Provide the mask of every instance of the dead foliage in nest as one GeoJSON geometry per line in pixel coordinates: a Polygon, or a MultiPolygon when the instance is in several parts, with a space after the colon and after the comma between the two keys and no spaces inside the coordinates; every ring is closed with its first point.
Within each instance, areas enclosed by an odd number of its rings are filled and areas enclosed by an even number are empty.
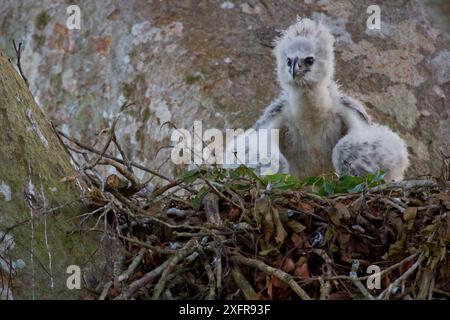
{"type": "Polygon", "coordinates": [[[180,179],[171,179],[128,159],[117,142],[114,130],[117,117],[108,133],[107,143],[100,149],[85,145],[61,132],[57,131],[89,185],[89,211],[81,216],[80,227],[91,232],[102,232],[121,241],[127,252],[111,280],[90,290],[96,298],[103,299],[383,299],[448,299],[450,295],[450,197],[448,177],[440,180],[413,180],[385,184],[381,172],[365,177],[342,177],[331,180],[323,178],[310,178],[300,181],[288,175],[258,176],[244,166],[231,170],[209,167],[188,171],[180,179]],[[134,173],[137,168],[168,182],[150,191],[147,181],[139,181],[134,173]],[[100,166],[112,166],[117,173],[104,177],[96,169],[100,166]],[[107,150],[113,143],[121,156],[112,156],[107,150]]]}

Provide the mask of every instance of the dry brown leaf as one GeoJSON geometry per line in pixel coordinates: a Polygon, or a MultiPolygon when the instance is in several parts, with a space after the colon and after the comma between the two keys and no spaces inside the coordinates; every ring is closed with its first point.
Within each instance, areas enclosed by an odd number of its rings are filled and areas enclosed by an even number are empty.
{"type": "Polygon", "coordinates": [[[302,211],[304,211],[308,213],[314,213],[314,207],[313,207],[309,204],[305,202],[299,202],[297,206],[298,206],[298,208],[302,211]]]}
{"type": "Polygon", "coordinates": [[[337,226],[342,226],[341,222],[336,209],[335,208],[331,208],[328,212],[328,216],[332,223],[337,226]]]}
{"type": "Polygon", "coordinates": [[[294,273],[297,277],[304,278],[310,278],[310,274],[309,269],[307,262],[306,262],[302,264],[297,266],[294,271],[294,273]]]}
{"type": "Polygon", "coordinates": [[[265,216],[269,211],[270,213],[270,203],[268,197],[264,196],[259,198],[258,198],[255,202],[253,213],[254,218],[257,223],[258,227],[262,225],[265,216]]]}
{"type": "Polygon", "coordinates": [[[288,285],[277,277],[275,276],[271,276],[272,280],[272,284],[274,288],[279,288],[284,290],[288,288],[288,285]]]}
{"type": "Polygon", "coordinates": [[[294,246],[294,247],[299,248],[299,249],[304,247],[304,240],[302,236],[294,233],[291,236],[291,241],[293,242],[294,246]]]}
{"type": "Polygon", "coordinates": [[[274,233],[275,228],[273,219],[272,212],[269,210],[265,211],[263,227],[264,240],[267,242],[269,242],[272,237],[274,233]]]}
{"type": "Polygon", "coordinates": [[[408,221],[415,220],[415,218],[417,214],[417,208],[415,207],[408,207],[403,213],[403,217],[404,221],[408,221]]]}
{"type": "Polygon", "coordinates": [[[387,216],[387,219],[389,223],[393,226],[397,234],[402,234],[403,228],[403,223],[402,219],[398,216],[396,212],[392,211],[390,211],[387,216]]]}
{"type": "Polygon", "coordinates": [[[337,212],[338,215],[340,219],[350,219],[351,217],[350,211],[348,210],[347,206],[341,203],[337,203],[333,206],[336,208],[337,212]]]}
{"type": "Polygon", "coordinates": [[[281,269],[287,273],[289,273],[295,269],[295,265],[292,259],[290,258],[286,258],[283,264],[281,269]]]}
{"type": "Polygon", "coordinates": [[[283,243],[287,236],[287,232],[286,232],[282,223],[280,219],[279,212],[277,208],[272,208],[273,216],[276,229],[275,237],[275,241],[279,244],[281,244],[283,243]]]}
{"type": "Polygon", "coordinates": [[[295,220],[290,220],[287,222],[287,226],[295,233],[300,233],[306,229],[306,227],[299,222],[295,220]]]}

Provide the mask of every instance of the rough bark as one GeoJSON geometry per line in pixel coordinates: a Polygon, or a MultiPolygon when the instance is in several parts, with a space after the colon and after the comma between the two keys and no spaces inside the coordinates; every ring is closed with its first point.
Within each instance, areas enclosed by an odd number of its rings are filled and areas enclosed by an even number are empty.
{"type": "Polygon", "coordinates": [[[73,177],[75,172],[69,161],[69,157],[22,79],[4,54],[0,52],[0,294],[0,299],[10,298],[31,299],[73,298],[82,296],[81,290],[70,290],[66,287],[67,267],[71,265],[80,266],[82,273],[88,271],[95,277],[98,271],[105,267],[104,251],[97,235],[76,232],[78,225],[77,216],[85,211],[80,200],[80,187],[73,177]]]}

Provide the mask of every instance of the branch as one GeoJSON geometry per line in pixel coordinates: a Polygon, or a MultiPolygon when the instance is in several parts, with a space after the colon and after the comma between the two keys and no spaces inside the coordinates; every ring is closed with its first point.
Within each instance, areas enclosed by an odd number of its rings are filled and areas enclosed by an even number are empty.
{"type": "Polygon", "coordinates": [[[23,43],[21,42],[20,41],[17,47],[15,40],[13,38],[13,45],[16,55],[16,64],[18,69],[21,76],[25,82],[26,86],[29,87],[29,83],[28,80],[24,74],[24,73],[21,66],[21,59],[22,47],[23,43]]]}
{"type": "MultiPolygon", "coordinates": [[[[142,247],[138,254],[133,260],[128,269],[117,277],[117,282],[121,282],[128,279],[130,277],[141,262],[145,253],[148,249],[142,247]]],[[[113,284],[113,281],[108,281],[105,285],[101,294],[99,298],[99,300],[104,300],[108,294],[109,290],[113,284]]]]}
{"type": "MultiPolygon", "coordinates": [[[[428,187],[432,188],[437,187],[439,186],[437,182],[430,180],[403,180],[405,181],[394,182],[381,185],[375,187],[368,190],[368,193],[373,193],[380,192],[388,190],[397,189],[410,189],[422,187],[428,187]]],[[[448,186],[450,186],[450,180],[445,183],[448,186]]]]}
{"type": "Polygon", "coordinates": [[[253,299],[256,297],[256,293],[254,289],[241,272],[238,266],[237,265],[232,268],[232,276],[235,282],[239,288],[240,288],[244,295],[247,300],[253,299]]]}
{"type": "MultiPolygon", "coordinates": [[[[79,148],[84,149],[90,152],[101,156],[102,152],[94,148],[84,144],[75,139],[70,137],[60,130],[57,129],[56,132],[61,136],[78,146],[79,148]]],[[[167,181],[171,182],[174,180],[161,174],[144,166],[132,161],[130,163],[132,166],[149,173],[167,181]]],[[[104,153],[102,156],[105,158],[111,159],[120,163],[126,165],[126,161],[123,160],[117,157],[104,153]]]]}
{"type": "Polygon", "coordinates": [[[114,299],[117,300],[125,300],[129,298],[139,290],[143,287],[148,285],[152,282],[164,272],[169,266],[173,266],[193,252],[198,244],[195,240],[190,240],[189,242],[169,259],[159,266],[143,276],[143,277],[135,281],[129,286],[127,290],[114,299]]]}
{"type": "Polygon", "coordinates": [[[295,281],[292,276],[279,269],[273,268],[258,260],[247,258],[240,255],[235,255],[230,258],[233,262],[253,267],[259,269],[259,270],[276,277],[286,284],[303,300],[311,300],[311,298],[295,281]]]}

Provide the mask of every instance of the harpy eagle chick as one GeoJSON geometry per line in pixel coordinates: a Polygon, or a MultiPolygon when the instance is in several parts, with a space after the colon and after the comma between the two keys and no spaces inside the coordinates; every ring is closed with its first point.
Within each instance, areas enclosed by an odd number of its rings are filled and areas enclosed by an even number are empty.
{"type": "MultiPolygon", "coordinates": [[[[386,127],[369,124],[369,118],[361,104],[355,100],[341,93],[334,79],[334,55],[333,48],[334,38],[326,27],[321,22],[308,19],[299,19],[296,23],[288,28],[276,42],[275,53],[277,65],[276,69],[281,89],[279,97],[267,108],[254,127],[257,131],[261,129],[280,129],[280,138],[278,143],[270,142],[270,149],[279,155],[271,155],[272,160],[279,160],[278,172],[287,172],[300,178],[330,173],[335,169],[338,173],[360,175],[381,169],[388,171],[387,179],[401,179],[403,172],[408,165],[407,154],[403,141],[386,127]],[[335,148],[339,140],[339,146],[335,148]],[[348,134],[344,137],[347,130],[348,134]]],[[[245,153],[250,162],[240,161],[245,164],[257,162],[256,168],[259,173],[263,173],[265,167],[258,161],[262,158],[247,147],[241,151],[244,140],[248,139],[252,145],[257,143],[256,133],[247,136],[240,136],[228,146],[227,150],[240,151],[240,154],[245,153]],[[233,144],[239,140],[238,147],[233,144]]]]}
{"type": "Polygon", "coordinates": [[[398,181],[403,179],[404,172],[409,164],[407,147],[404,141],[396,134],[387,127],[378,124],[372,123],[366,114],[359,112],[363,109],[359,102],[349,97],[345,97],[341,101],[339,113],[348,129],[348,133],[337,143],[333,150],[332,159],[335,170],[340,174],[360,176],[382,170],[386,172],[385,181],[398,181]]]}
{"type": "Polygon", "coordinates": [[[302,178],[309,176],[315,176],[333,172],[331,156],[333,148],[343,135],[345,127],[338,113],[339,105],[343,96],[334,80],[334,53],[333,48],[334,38],[327,28],[319,21],[315,21],[308,19],[299,19],[296,23],[287,29],[276,42],[274,53],[276,58],[276,68],[278,79],[281,89],[281,94],[265,111],[255,125],[255,129],[267,128],[280,130],[280,138],[279,149],[287,161],[290,174],[302,178]]]}

